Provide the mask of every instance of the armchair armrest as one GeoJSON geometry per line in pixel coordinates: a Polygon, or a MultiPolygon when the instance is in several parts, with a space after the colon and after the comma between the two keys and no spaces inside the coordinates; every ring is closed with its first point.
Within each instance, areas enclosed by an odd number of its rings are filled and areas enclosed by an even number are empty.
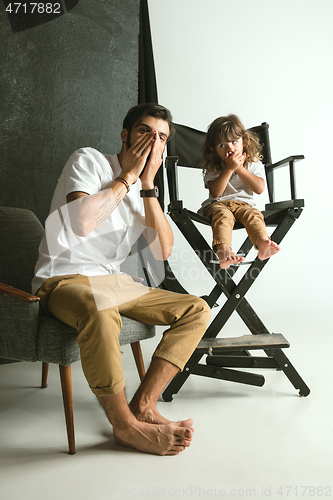
{"type": "Polygon", "coordinates": [[[295,156],[290,156],[278,162],[271,164],[267,164],[265,168],[266,170],[267,184],[270,203],[275,202],[274,195],[274,182],[273,175],[273,171],[284,166],[289,165],[290,188],[291,192],[291,200],[295,200],[297,196],[296,195],[296,187],[294,166],[295,162],[304,159],[304,155],[293,155],[295,156]]]}
{"type": "Polygon", "coordinates": [[[39,297],[10,286],[3,283],[0,283],[0,293],[14,297],[27,302],[34,302],[41,301],[39,297]]]}
{"type": "Polygon", "coordinates": [[[38,361],[37,353],[38,339],[39,311],[39,297],[33,295],[22,291],[8,285],[0,283],[0,349],[1,357],[9,360],[24,361],[38,361]]]}

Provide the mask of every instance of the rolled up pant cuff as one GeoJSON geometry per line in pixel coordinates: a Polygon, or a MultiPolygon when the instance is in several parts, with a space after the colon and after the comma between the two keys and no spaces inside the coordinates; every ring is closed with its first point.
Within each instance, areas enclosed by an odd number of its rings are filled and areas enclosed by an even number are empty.
{"type": "Polygon", "coordinates": [[[125,380],[123,377],[122,380],[118,383],[114,385],[105,387],[90,387],[91,391],[97,396],[105,396],[117,394],[123,390],[125,386],[125,380]]]}
{"type": "Polygon", "coordinates": [[[178,367],[181,371],[183,370],[186,363],[186,360],[185,362],[176,357],[170,353],[166,351],[156,350],[152,357],[155,357],[163,359],[169,362],[178,367]]]}

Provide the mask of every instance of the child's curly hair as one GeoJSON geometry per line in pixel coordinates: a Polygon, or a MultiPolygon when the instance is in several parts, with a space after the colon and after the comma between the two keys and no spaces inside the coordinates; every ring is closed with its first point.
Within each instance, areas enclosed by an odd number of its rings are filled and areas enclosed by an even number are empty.
{"type": "Polygon", "coordinates": [[[231,114],[231,115],[220,117],[214,120],[209,127],[206,136],[202,151],[203,151],[203,164],[204,172],[212,172],[221,171],[224,167],[224,163],[218,155],[216,151],[216,146],[219,144],[232,141],[242,137],[243,141],[243,150],[246,154],[244,165],[247,169],[248,164],[262,159],[261,151],[262,147],[259,142],[259,139],[256,133],[245,129],[239,118],[235,115],[231,114]]]}

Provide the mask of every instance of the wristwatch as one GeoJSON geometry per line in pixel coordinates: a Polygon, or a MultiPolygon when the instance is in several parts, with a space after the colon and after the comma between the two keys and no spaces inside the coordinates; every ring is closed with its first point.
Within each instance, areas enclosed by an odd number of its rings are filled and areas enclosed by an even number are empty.
{"type": "Polygon", "coordinates": [[[154,188],[149,190],[140,190],[140,196],[144,198],[147,197],[156,197],[156,199],[159,195],[159,190],[157,186],[154,186],[154,188]]]}

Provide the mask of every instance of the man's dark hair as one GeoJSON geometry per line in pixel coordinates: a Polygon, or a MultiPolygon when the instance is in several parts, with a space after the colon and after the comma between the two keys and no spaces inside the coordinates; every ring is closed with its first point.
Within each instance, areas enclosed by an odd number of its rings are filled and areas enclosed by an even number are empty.
{"type": "Polygon", "coordinates": [[[134,106],[130,109],[124,119],[123,124],[123,129],[127,129],[129,137],[133,127],[137,122],[142,120],[144,117],[149,116],[166,121],[169,126],[169,131],[170,131],[168,139],[171,137],[174,132],[174,127],[172,121],[172,115],[168,109],[156,103],[145,103],[134,106]]]}

